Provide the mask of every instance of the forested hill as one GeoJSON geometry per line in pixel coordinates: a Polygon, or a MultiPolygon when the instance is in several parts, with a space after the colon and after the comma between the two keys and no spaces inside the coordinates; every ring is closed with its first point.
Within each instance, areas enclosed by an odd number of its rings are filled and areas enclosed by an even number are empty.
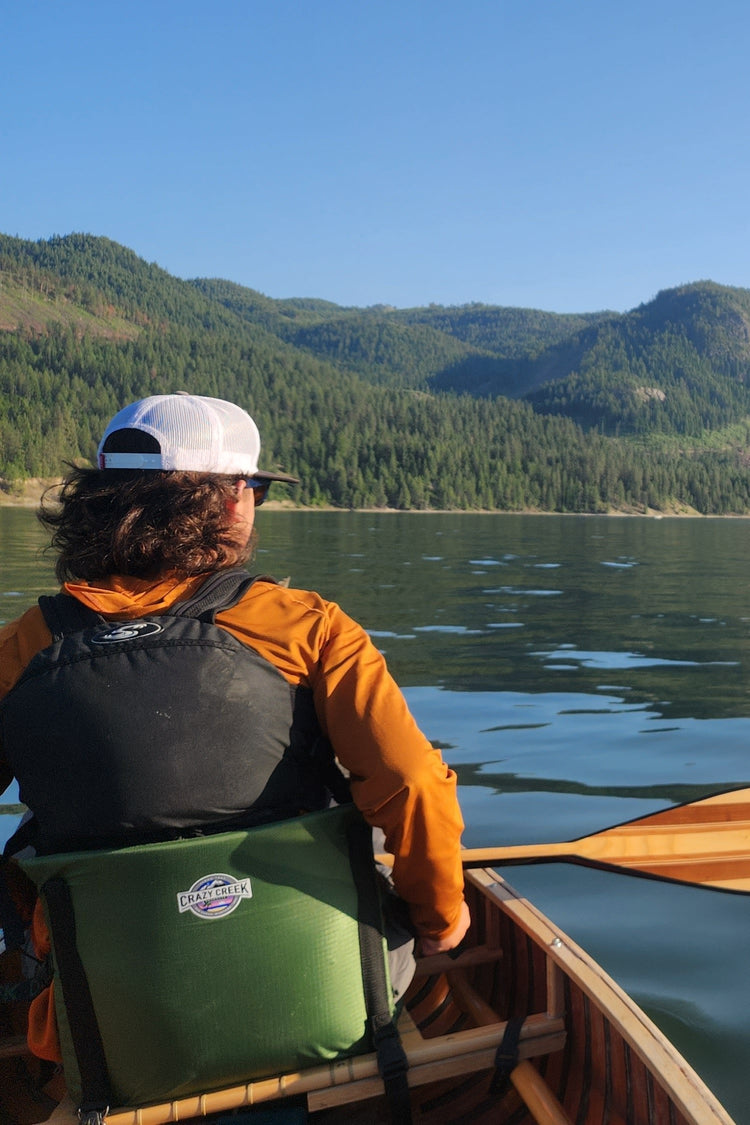
{"type": "Polygon", "coordinates": [[[750,508],[750,473],[747,454],[750,411],[750,292],[705,282],[668,291],[627,314],[604,312],[569,315],[475,304],[456,308],[347,308],[314,298],[275,300],[226,280],[180,280],[106,238],[72,235],[34,243],[0,235],[0,477],[7,486],[24,477],[58,475],[65,459],[92,460],[103,425],[124,402],[153,393],[185,390],[237,400],[257,418],[264,440],[264,463],[296,472],[304,483],[290,494],[298,503],[366,506],[601,511],[616,508],[745,512],[750,508]]]}

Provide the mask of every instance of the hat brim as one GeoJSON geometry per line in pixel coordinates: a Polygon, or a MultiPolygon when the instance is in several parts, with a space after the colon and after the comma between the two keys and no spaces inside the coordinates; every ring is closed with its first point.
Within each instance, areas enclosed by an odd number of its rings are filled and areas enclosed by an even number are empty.
{"type": "Polygon", "coordinates": [[[257,470],[253,475],[255,479],[273,481],[278,481],[293,484],[301,484],[300,479],[288,474],[271,472],[269,471],[257,470]]]}

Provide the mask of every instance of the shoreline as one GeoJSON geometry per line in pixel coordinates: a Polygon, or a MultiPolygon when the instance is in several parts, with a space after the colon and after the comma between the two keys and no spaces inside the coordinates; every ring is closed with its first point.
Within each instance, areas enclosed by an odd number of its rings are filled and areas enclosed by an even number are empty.
{"type": "Polygon", "coordinates": [[[38,507],[43,494],[47,488],[58,486],[62,483],[62,478],[29,478],[21,482],[10,482],[0,477],[0,507],[17,507],[34,508],[38,507]]]}
{"type": "MultiPolygon", "coordinates": [[[[684,518],[709,519],[750,519],[750,513],[720,515],[715,513],[703,514],[686,506],[673,510],[665,511],[654,509],[641,510],[629,509],[611,509],[605,512],[559,512],[536,509],[509,510],[505,509],[403,509],[372,507],[353,509],[326,505],[304,506],[288,500],[267,500],[264,505],[264,511],[309,512],[357,512],[371,514],[466,515],[507,515],[570,516],[661,519],[684,518]]],[[[19,483],[11,483],[0,478],[0,508],[14,508],[37,509],[45,491],[61,484],[61,478],[31,478],[19,483]]]]}

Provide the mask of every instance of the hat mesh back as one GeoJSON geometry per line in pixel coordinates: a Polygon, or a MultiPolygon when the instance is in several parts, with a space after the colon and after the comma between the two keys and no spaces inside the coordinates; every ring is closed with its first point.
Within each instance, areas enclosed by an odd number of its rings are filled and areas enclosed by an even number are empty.
{"type": "Polygon", "coordinates": [[[177,468],[179,462],[184,460],[185,451],[190,451],[195,470],[207,468],[214,462],[219,449],[219,427],[210,425],[211,415],[203,409],[198,409],[189,397],[170,396],[152,401],[140,422],[142,427],[154,433],[161,445],[164,468],[177,468]]]}
{"type": "Polygon", "coordinates": [[[203,472],[242,476],[251,476],[257,471],[260,452],[260,438],[256,424],[250,416],[237,405],[219,399],[181,394],[175,395],[152,396],[124,408],[110,421],[99,448],[100,468],[139,468],[203,472]],[[154,438],[160,450],[159,454],[141,454],[138,449],[104,452],[108,436],[120,430],[139,430],[154,438]]]}
{"type": "Polygon", "coordinates": [[[249,475],[256,471],[260,447],[260,441],[255,424],[247,414],[231,403],[213,399],[209,400],[211,409],[215,412],[219,420],[220,436],[220,447],[215,452],[219,459],[235,466],[242,466],[241,470],[249,475]]]}

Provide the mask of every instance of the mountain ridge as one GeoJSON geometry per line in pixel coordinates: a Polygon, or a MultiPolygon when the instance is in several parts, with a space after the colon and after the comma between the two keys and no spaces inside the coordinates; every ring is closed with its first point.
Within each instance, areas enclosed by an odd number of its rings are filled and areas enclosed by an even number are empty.
{"type": "Polygon", "coordinates": [[[90,462],[101,427],[126,399],[182,389],[238,400],[256,416],[274,464],[305,475],[300,502],[342,506],[439,507],[584,511],[653,507],[745,512],[750,496],[746,451],[750,429],[750,291],[703,280],[663,291],[627,313],[560,314],[477,303],[407,309],[343,306],[313,297],[280,299],[224,279],[179,279],[109,239],[79,233],[32,243],[0,234],[0,475],[7,480],[55,475],[66,456],[90,462]]]}

